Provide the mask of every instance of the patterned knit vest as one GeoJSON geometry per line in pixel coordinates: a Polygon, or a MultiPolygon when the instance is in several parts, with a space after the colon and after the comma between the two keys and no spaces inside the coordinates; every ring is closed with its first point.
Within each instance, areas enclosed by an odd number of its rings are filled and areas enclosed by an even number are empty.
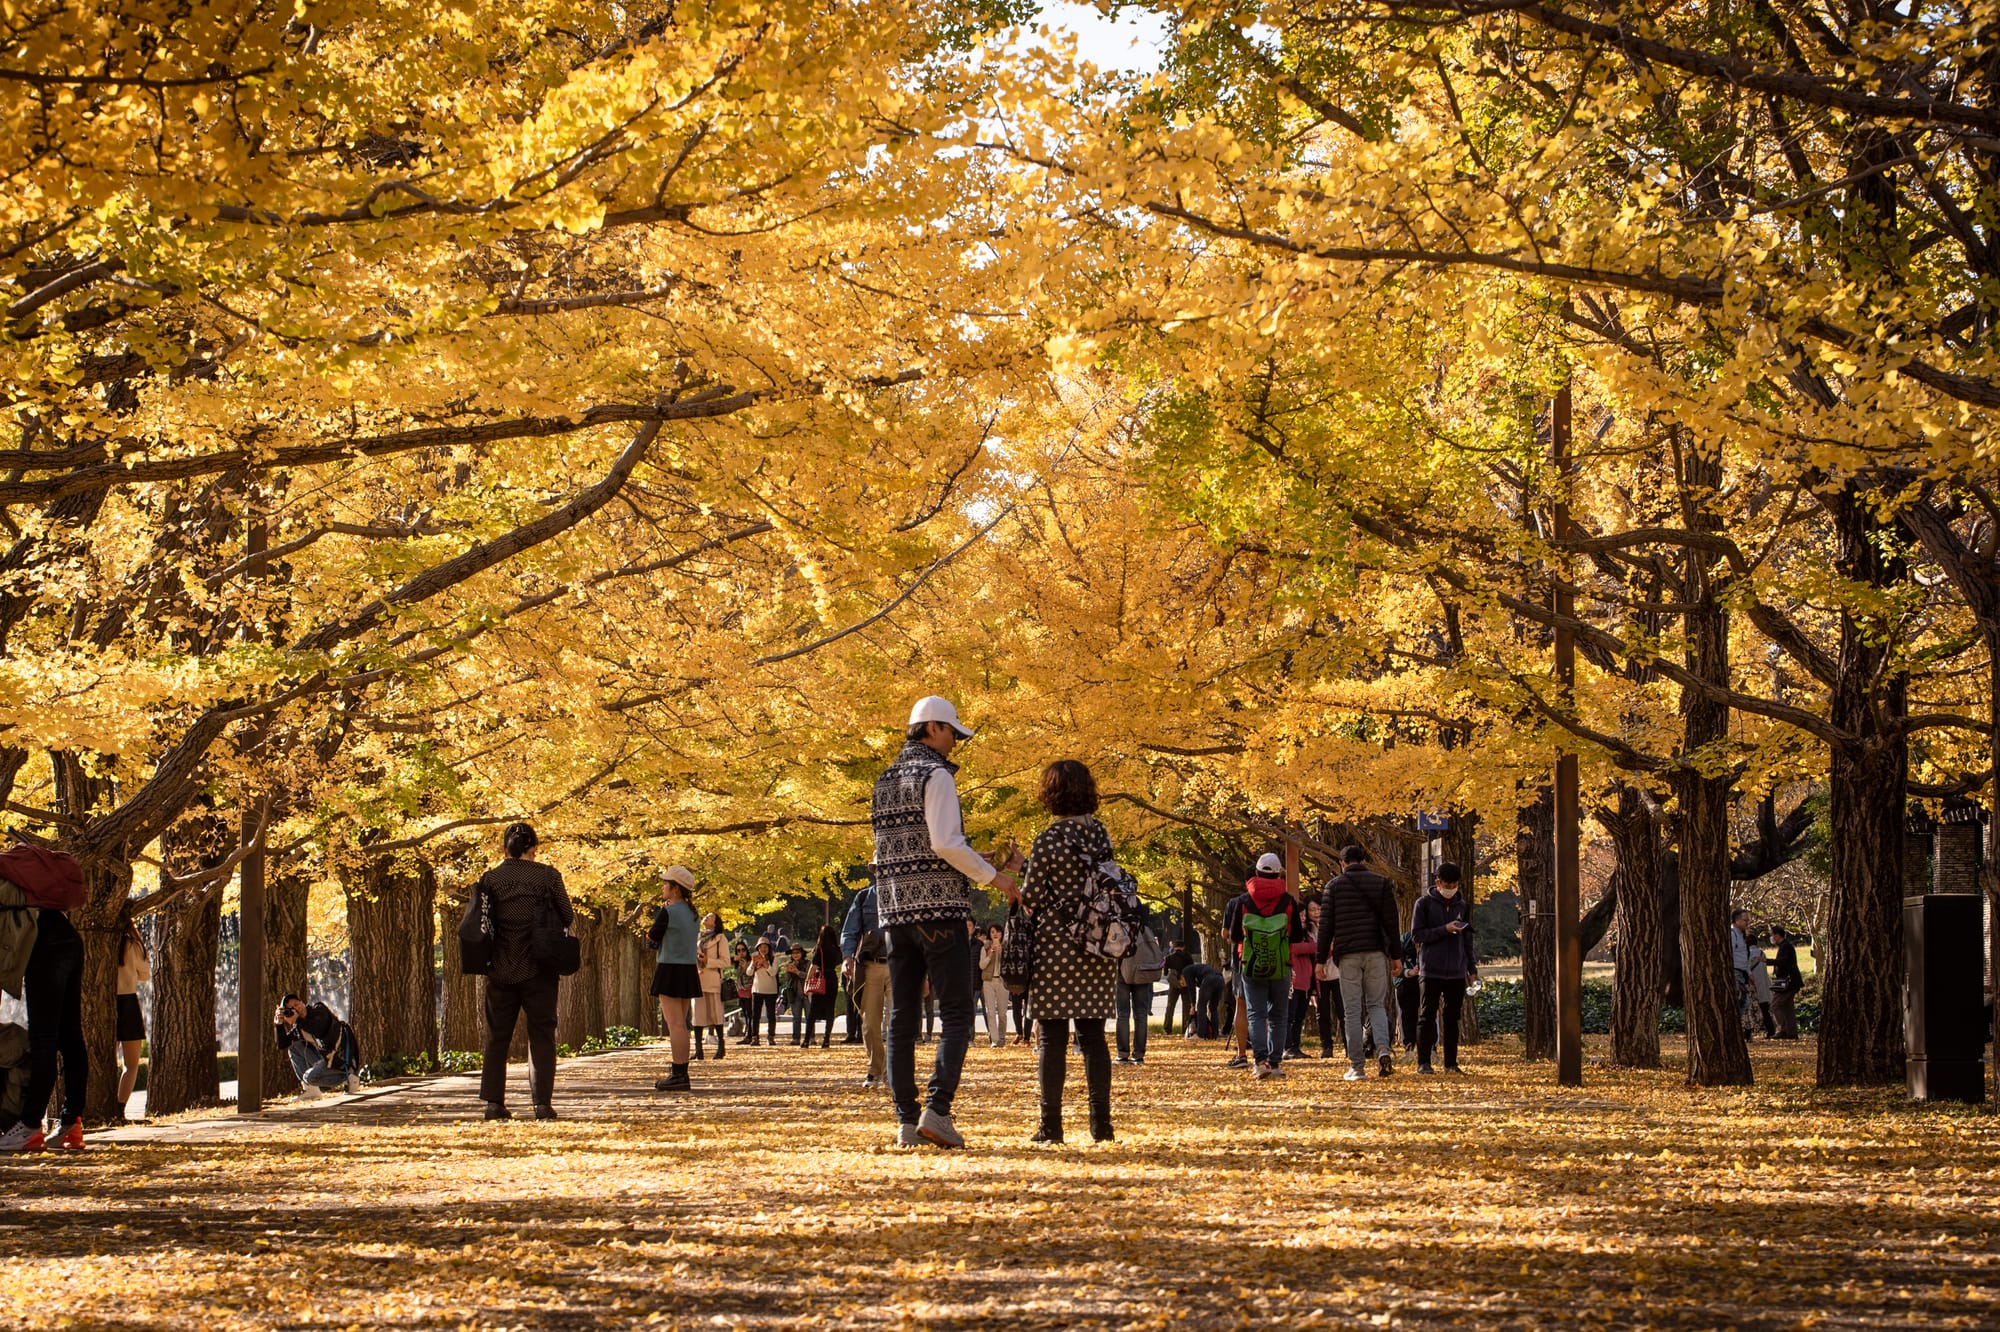
{"type": "Polygon", "coordinates": [[[934,852],[925,813],[925,788],[932,773],[939,768],[955,773],[957,768],[925,743],[910,741],[874,785],[872,805],[878,914],[883,928],[928,921],[963,920],[970,914],[970,880],[934,852]]]}

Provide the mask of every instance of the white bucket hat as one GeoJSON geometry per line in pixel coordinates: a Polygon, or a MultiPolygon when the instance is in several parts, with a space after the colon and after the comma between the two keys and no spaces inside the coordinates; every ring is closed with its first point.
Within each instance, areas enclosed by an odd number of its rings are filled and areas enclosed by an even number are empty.
{"type": "Polygon", "coordinates": [[[961,724],[954,705],[948,700],[940,696],[928,696],[917,701],[910,714],[909,725],[914,726],[920,723],[939,722],[948,724],[961,741],[971,739],[974,733],[961,724]]]}
{"type": "Polygon", "coordinates": [[[695,877],[691,869],[683,865],[674,865],[665,870],[663,876],[665,880],[679,885],[690,892],[696,888],[695,877]]]}

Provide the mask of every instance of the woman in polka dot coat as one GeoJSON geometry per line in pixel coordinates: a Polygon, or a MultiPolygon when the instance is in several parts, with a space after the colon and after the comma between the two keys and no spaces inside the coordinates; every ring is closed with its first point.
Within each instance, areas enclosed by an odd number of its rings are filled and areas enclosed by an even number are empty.
{"type": "Polygon", "coordinates": [[[1099,804],[1096,784],[1088,769],[1076,760],[1061,760],[1049,766],[1041,778],[1040,801],[1055,820],[1034,842],[1020,893],[1034,926],[1034,955],[1027,995],[1030,1018],[1040,1024],[1040,1126],[1032,1141],[1057,1144],[1063,1140],[1062,1095],[1072,1025],[1082,1051],[1090,1105],[1090,1127],[1094,1141],[1112,1140],[1110,1109],[1111,1064],[1104,1026],[1115,1010],[1117,963],[1086,953],[1070,934],[1076,908],[1089,889],[1096,866],[1114,857],[1108,834],[1094,816],[1099,804]]]}

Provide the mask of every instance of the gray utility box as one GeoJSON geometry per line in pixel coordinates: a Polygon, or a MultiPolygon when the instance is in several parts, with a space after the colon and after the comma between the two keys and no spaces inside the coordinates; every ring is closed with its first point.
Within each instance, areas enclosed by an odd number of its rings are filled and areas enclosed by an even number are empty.
{"type": "Polygon", "coordinates": [[[1983,979],[1983,899],[1973,894],[1927,894],[1905,899],[1907,1080],[1912,1099],[1983,1102],[1985,1090],[1984,1052],[1986,1016],[1983,979]]]}

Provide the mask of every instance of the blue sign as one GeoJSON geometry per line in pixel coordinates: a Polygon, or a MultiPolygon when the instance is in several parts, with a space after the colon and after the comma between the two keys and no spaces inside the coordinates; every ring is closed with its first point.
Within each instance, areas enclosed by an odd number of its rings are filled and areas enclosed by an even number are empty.
{"type": "Polygon", "coordinates": [[[1443,813],[1423,812],[1417,815],[1417,827],[1420,832],[1429,833],[1441,833],[1448,830],[1450,823],[1449,816],[1443,813]]]}

